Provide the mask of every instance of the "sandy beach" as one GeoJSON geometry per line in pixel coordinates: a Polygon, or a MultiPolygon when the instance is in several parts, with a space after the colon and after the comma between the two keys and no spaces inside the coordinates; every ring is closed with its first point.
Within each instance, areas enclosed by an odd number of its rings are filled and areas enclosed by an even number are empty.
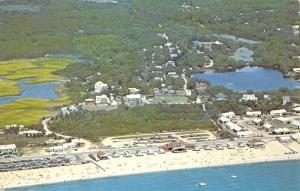
{"type": "Polygon", "coordinates": [[[196,168],[210,167],[230,165],[249,163],[285,160],[300,160],[300,144],[295,142],[289,143],[287,147],[277,141],[272,141],[267,143],[265,149],[253,149],[248,147],[235,149],[190,151],[183,153],[171,153],[148,155],[137,157],[135,156],[126,158],[122,157],[118,158],[112,158],[108,160],[93,163],[78,165],[58,167],[38,169],[17,171],[0,173],[0,189],[4,189],[16,187],[20,187],[32,185],[38,185],[56,183],[61,182],[105,177],[144,173],[173,170],[196,168]],[[297,152],[296,154],[291,154],[290,148],[297,152]]]}

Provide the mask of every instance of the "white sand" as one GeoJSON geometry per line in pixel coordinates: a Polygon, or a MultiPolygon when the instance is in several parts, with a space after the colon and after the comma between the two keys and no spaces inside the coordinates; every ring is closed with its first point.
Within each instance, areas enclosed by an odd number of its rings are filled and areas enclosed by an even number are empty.
{"type": "MultiPolygon", "coordinates": [[[[112,176],[134,174],[161,171],[183,169],[207,167],[257,162],[261,162],[283,160],[300,159],[300,154],[285,154],[291,152],[287,147],[276,141],[272,141],[267,144],[265,149],[252,149],[248,148],[238,149],[232,149],[204,151],[202,150],[197,152],[193,151],[189,151],[185,153],[179,153],[175,154],[171,153],[150,155],[139,157],[134,156],[129,158],[119,157],[121,158],[113,158],[109,160],[97,162],[105,171],[98,167],[92,163],[88,164],[63,167],[58,167],[39,169],[8,172],[0,173],[0,189],[33,185],[54,183],[66,181],[106,177],[112,176]]],[[[300,144],[295,142],[289,144],[295,151],[300,152],[300,144]]]]}

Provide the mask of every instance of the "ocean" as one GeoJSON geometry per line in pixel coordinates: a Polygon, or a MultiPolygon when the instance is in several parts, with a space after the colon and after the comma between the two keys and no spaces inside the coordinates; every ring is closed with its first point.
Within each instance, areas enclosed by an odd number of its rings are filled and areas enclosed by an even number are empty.
{"type": "Polygon", "coordinates": [[[276,162],[249,164],[221,167],[206,168],[186,170],[171,171],[125,176],[97,179],[70,182],[48,185],[28,187],[16,189],[11,189],[11,191],[19,191],[23,190],[32,191],[197,191],[201,190],[210,191],[300,191],[300,161],[283,161],[281,162],[276,162]],[[199,182],[205,183],[207,185],[201,187],[199,186],[199,182]]]}

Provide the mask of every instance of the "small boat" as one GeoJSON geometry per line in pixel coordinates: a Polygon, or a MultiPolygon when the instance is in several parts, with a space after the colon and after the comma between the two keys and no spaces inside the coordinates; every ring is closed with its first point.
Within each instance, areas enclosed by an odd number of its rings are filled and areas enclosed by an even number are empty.
{"type": "Polygon", "coordinates": [[[205,187],[207,184],[204,182],[199,182],[198,185],[200,187],[205,187]]]}
{"type": "Polygon", "coordinates": [[[231,177],[230,178],[234,179],[238,177],[235,175],[231,175],[231,177]]]}

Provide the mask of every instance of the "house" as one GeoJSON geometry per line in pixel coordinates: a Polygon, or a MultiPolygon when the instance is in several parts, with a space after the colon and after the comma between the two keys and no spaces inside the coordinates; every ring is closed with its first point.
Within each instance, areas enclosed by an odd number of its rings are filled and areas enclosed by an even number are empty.
{"type": "Polygon", "coordinates": [[[285,105],[291,102],[290,96],[283,96],[282,99],[283,105],[285,105]]]}
{"type": "Polygon", "coordinates": [[[272,132],[272,133],[277,135],[284,134],[288,134],[292,132],[288,129],[286,128],[278,128],[276,130],[275,128],[272,132]]]}
{"type": "Polygon", "coordinates": [[[175,72],[168,72],[168,77],[173,78],[179,78],[179,75],[175,72]]]}
{"type": "Polygon", "coordinates": [[[196,81],[195,88],[195,89],[199,91],[203,91],[206,90],[207,86],[208,88],[208,85],[206,81],[198,81],[197,83],[196,81]]]}
{"type": "Polygon", "coordinates": [[[174,61],[169,61],[164,65],[166,66],[170,65],[175,67],[176,65],[174,61]]]}
{"type": "Polygon", "coordinates": [[[30,130],[26,131],[21,131],[17,134],[21,135],[25,135],[27,137],[39,137],[43,136],[43,132],[35,130],[30,130]]]}
{"type": "Polygon", "coordinates": [[[230,119],[234,117],[235,117],[235,113],[231,111],[231,112],[222,113],[221,112],[220,117],[226,117],[230,119]]]}
{"type": "Polygon", "coordinates": [[[249,117],[259,117],[263,114],[262,113],[261,111],[248,111],[247,113],[246,111],[246,116],[249,117]]]}
{"type": "Polygon", "coordinates": [[[163,81],[163,78],[161,77],[154,77],[154,80],[161,81],[163,81]]]}
{"type": "Polygon", "coordinates": [[[226,123],[225,126],[230,129],[236,132],[238,132],[242,130],[242,129],[243,128],[238,125],[234,123],[229,121],[229,122],[226,123]]]}
{"type": "Polygon", "coordinates": [[[273,116],[280,116],[288,114],[286,113],[288,112],[284,109],[280,109],[278,110],[274,110],[270,111],[270,115],[273,116]]]}
{"type": "Polygon", "coordinates": [[[99,95],[101,96],[96,96],[95,100],[95,104],[98,106],[103,105],[101,106],[106,105],[110,105],[111,103],[110,99],[106,96],[108,95],[99,95]]]}
{"type": "Polygon", "coordinates": [[[283,143],[286,143],[291,141],[292,137],[290,136],[280,136],[282,137],[278,137],[278,140],[283,143]]]}
{"type": "Polygon", "coordinates": [[[0,158],[13,156],[17,156],[18,154],[18,152],[15,144],[10,144],[6,145],[0,145],[0,158]]]}
{"type": "Polygon", "coordinates": [[[255,125],[262,125],[263,121],[262,119],[258,118],[254,118],[253,121],[255,125]]]}
{"type": "Polygon", "coordinates": [[[223,93],[219,93],[215,95],[214,96],[215,100],[218,101],[223,101],[227,100],[227,96],[223,93]]]}
{"type": "Polygon", "coordinates": [[[99,81],[95,83],[94,88],[96,94],[102,94],[108,89],[108,85],[100,81],[99,81]]]}
{"type": "Polygon", "coordinates": [[[142,95],[140,94],[128,94],[130,95],[126,95],[124,101],[125,101],[125,105],[132,107],[139,106],[145,105],[144,104],[142,99],[142,95]]]}
{"type": "Polygon", "coordinates": [[[258,99],[255,94],[243,94],[241,100],[242,101],[246,101],[244,102],[251,101],[257,101],[258,99]]]}
{"type": "Polygon", "coordinates": [[[284,117],[279,117],[274,119],[282,123],[285,123],[286,124],[290,122],[290,120],[288,118],[284,117]]]}
{"type": "Polygon", "coordinates": [[[266,131],[270,131],[272,127],[273,128],[274,127],[270,124],[269,123],[265,123],[263,126],[263,127],[266,131]]]}

